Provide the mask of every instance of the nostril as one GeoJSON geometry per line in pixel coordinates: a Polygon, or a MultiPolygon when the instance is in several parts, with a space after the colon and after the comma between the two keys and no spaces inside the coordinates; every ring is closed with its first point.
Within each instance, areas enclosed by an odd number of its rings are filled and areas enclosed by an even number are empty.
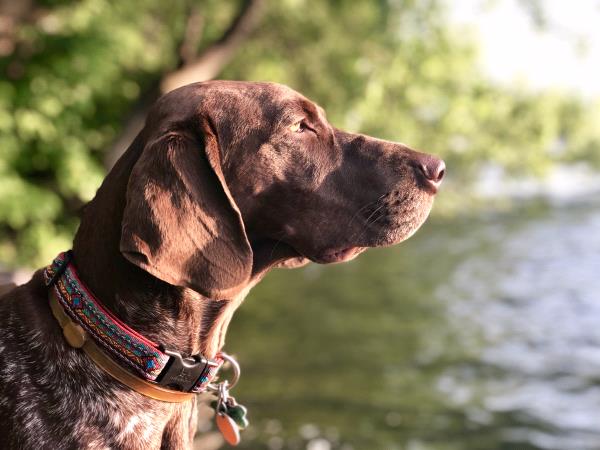
{"type": "Polygon", "coordinates": [[[437,176],[435,180],[433,181],[439,182],[437,183],[441,182],[444,177],[446,169],[445,166],[445,164],[442,160],[441,163],[440,167],[438,167],[437,176]]]}
{"type": "Polygon", "coordinates": [[[427,180],[437,185],[440,184],[445,174],[446,169],[444,161],[440,160],[436,158],[430,157],[425,162],[421,163],[420,168],[421,171],[427,180]]]}

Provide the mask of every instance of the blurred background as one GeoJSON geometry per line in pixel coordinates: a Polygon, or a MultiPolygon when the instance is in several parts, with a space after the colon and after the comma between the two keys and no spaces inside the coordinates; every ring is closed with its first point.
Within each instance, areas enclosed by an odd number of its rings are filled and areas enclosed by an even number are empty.
{"type": "MultiPolygon", "coordinates": [[[[27,280],[33,268],[46,265],[57,252],[70,247],[81,206],[91,199],[105,174],[140,129],[149,106],[161,94],[185,83],[215,78],[284,82],[322,105],[335,126],[403,142],[445,158],[449,172],[430,219],[411,240],[395,248],[372,250],[348,264],[275,271],[249,295],[230,326],[226,350],[237,355],[244,372],[235,396],[249,406],[252,425],[243,435],[243,449],[371,450],[600,449],[600,176],[600,2],[548,0],[172,0],[0,0],[0,269],[3,279],[27,280]]],[[[198,448],[217,448],[221,443],[204,421],[198,448]]]]}

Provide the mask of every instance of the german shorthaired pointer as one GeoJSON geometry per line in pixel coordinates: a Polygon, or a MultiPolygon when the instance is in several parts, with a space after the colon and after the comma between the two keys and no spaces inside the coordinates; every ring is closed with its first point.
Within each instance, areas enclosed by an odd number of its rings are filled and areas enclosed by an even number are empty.
{"type": "MultiPolygon", "coordinates": [[[[400,144],[338,130],[327,122],[323,109],[291,89],[278,84],[219,81],[188,85],[161,97],[149,114],[146,125],[103,182],[94,199],[87,205],[73,243],[73,264],[81,280],[111,314],[149,340],[187,356],[200,354],[213,359],[224,346],[225,333],[233,313],[251,288],[273,267],[298,267],[308,262],[327,263],[349,261],[368,247],[395,245],[413,234],[426,219],[445,170],[443,161],[400,144]]],[[[174,404],[149,398],[120,383],[91,361],[85,352],[68,344],[49,306],[49,289],[42,269],[27,283],[4,294],[0,302],[0,449],[190,449],[196,426],[196,399],[174,404]]]]}

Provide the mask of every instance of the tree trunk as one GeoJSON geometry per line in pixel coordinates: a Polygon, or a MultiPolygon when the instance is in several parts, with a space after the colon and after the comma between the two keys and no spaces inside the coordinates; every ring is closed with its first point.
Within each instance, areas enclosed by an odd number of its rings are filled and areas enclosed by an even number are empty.
{"type": "Polygon", "coordinates": [[[193,82],[205,81],[216,77],[231,60],[241,46],[258,24],[263,13],[265,0],[245,0],[239,12],[221,38],[208,47],[200,54],[192,57],[195,44],[199,34],[198,28],[203,26],[203,20],[197,10],[192,9],[183,41],[180,48],[181,63],[178,69],[164,75],[160,81],[143,95],[124,125],[121,133],[108,150],[105,159],[105,167],[109,170],[127,148],[142,128],[149,109],[159,95],[193,82]]]}

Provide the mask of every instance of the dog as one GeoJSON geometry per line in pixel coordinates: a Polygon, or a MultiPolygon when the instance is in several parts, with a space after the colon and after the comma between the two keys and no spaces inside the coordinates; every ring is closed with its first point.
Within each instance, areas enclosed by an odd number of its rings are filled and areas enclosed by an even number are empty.
{"type": "MultiPolygon", "coordinates": [[[[323,109],[292,89],[279,84],[224,81],[212,81],[184,86],[161,97],[150,111],[144,128],[107,176],[93,199],[85,208],[72,246],[72,262],[80,279],[110,313],[148,339],[186,355],[200,354],[213,359],[223,347],[229,320],[250,289],[273,267],[295,268],[311,262],[326,264],[349,261],[368,248],[393,245],[410,237],[426,219],[446,169],[442,160],[400,144],[339,130],[328,123],[323,109]]],[[[0,449],[190,449],[196,428],[196,399],[174,404],[152,399],[124,385],[93,363],[85,352],[68,344],[49,306],[49,282],[41,268],[28,282],[4,294],[0,302],[0,449]]]]}

